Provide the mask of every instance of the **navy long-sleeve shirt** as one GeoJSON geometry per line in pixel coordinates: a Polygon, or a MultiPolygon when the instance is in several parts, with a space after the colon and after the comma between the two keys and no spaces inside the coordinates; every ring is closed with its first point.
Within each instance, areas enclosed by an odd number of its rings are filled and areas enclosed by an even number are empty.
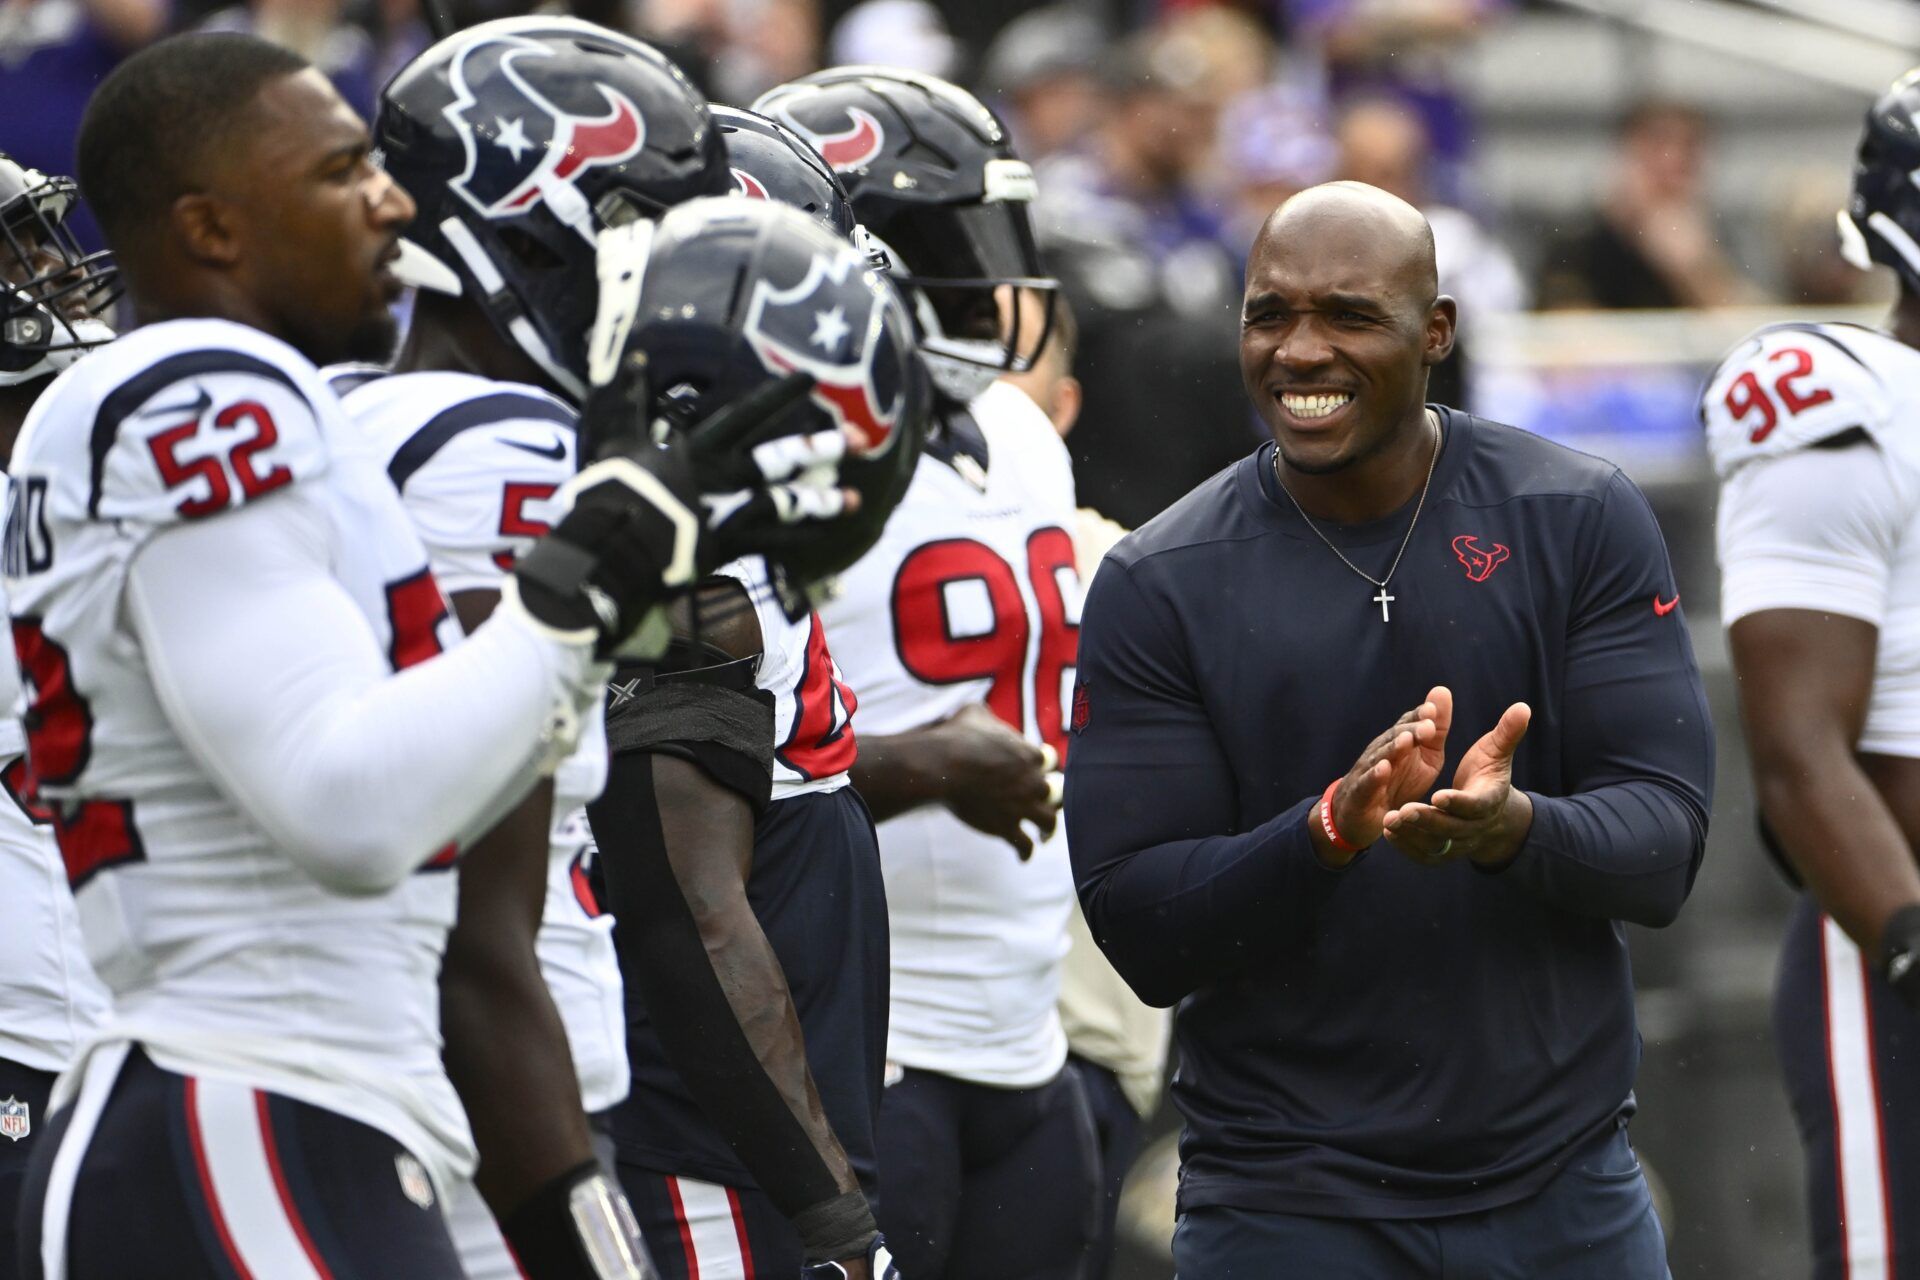
{"type": "MultiPolygon", "coordinates": [[[[1703,854],[1714,766],[1711,724],[1662,539],[1646,500],[1616,467],[1508,427],[1440,408],[1445,437],[1428,501],[1392,582],[1388,622],[1367,584],[1323,545],[1276,486],[1271,444],[1214,477],[1113,549],[1093,580],[1083,616],[1065,815],[1081,902],[1102,949],[1145,1000],[1178,1007],[1176,1100],[1186,1121],[1180,1203],[1338,1216],[1421,1217],[1477,1211],[1530,1196],[1553,1174],[1567,1148],[1628,1110],[1639,1051],[1623,920],[1660,927],[1676,917],[1703,854]],[[1534,710],[1514,771],[1535,804],[1532,829],[1515,861],[1491,874],[1464,862],[1424,868],[1383,843],[1338,872],[1315,858],[1306,827],[1318,798],[1370,742],[1438,683],[1453,690],[1456,711],[1438,786],[1450,786],[1461,755],[1517,700],[1534,710]]],[[[1360,567],[1379,578],[1407,529],[1411,505],[1379,522],[1318,526],[1360,567]]]]}

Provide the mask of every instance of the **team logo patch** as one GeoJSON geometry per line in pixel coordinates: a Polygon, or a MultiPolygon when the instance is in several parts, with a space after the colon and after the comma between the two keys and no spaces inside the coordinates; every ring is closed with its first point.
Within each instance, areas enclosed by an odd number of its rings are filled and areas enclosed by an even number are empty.
{"type": "Polygon", "coordinates": [[[887,329],[881,296],[866,290],[839,290],[830,305],[822,296],[828,284],[842,284],[860,264],[855,254],[813,255],[805,278],[790,289],[777,289],[765,279],[756,282],[743,329],[762,362],[774,372],[805,371],[817,380],[810,398],[830,414],[838,425],[852,428],[861,438],[860,452],[870,456],[889,448],[906,395],[906,358],[887,329]],[[848,313],[849,297],[858,298],[855,312],[848,313]]]}
{"type": "Polygon", "coordinates": [[[418,1159],[409,1153],[401,1152],[394,1157],[394,1164],[402,1192],[412,1203],[423,1209],[431,1208],[435,1202],[434,1190],[430,1179],[424,1167],[418,1159]]]}
{"type": "Polygon", "coordinates": [[[781,120],[801,134],[821,155],[835,172],[842,173],[863,169],[881,154],[885,141],[885,134],[878,120],[871,113],[856,107],[846,108],[850,125],[842,130],[824,132],[814,128],[794,117],[785,107],[776,110],[781,120]]]}
{"type": "Polygon", "coordinates": [[[1500,564],[1510,558],[1510,549],[1503,544],[1493,543],[1490,549],[1482,548],[1474,535],[1461,535],[1454,538],[1451,544],[1455,554],[1465,568],[1468,578],[1475,583],[1484,582],[1500,564]]]}
{"type": "Polygon", "coordinates": [[[0,1135],[16,1142],[30,1135],[32,1129],[29,1104],[11,1096],[0,1104],[0,1135]]]}
{"type": "Polygon", "coordinates": [[[1073,691],[1069,727],[1071,732],[1077,734],[1086,728],[1090,718],[1090,700],[1087,685],[1077,682],[1073,691]]]}
{"type": "Polygon", "coordinates": [[[464,47],[449,68],[455,99],[442,113],[461,135],[467,166],[449,185],[486,218],[504,218],[525,213],[544,200],[562,220],[592,238],[591,209],[573,182],[587,169],[620,164],[641,152],[645,138],[645,121],[631,99],[605,84],[594,83],[604,114],[586,115],[564,109],[534,87],[542,59],[553,57],[552,51],[537,42],[513,35],[478,38],[464,47]]]}

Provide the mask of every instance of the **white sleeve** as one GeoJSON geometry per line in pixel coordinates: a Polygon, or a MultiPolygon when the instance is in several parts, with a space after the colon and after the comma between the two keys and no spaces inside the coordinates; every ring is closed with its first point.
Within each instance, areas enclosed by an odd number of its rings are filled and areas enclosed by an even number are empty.
{"type": "Polygon", "coordinates": [[[1722,571],[1722,625],[1767,609],[1809,609],[1859,618],[1879,626],[1885,618],[1892,565],[1899,542],[1915,513],[1916,487],[1912,478],[1869,442],[1836,449],[1811,448],[1751,462],[1737,470],[1722,486],[1716,535],[1722,571]]]}
{"type": "Polygon", "coordinates": [[[208,521],[174,526],[158,533],[130,565],[126,603],[162,705],[182,740],[228,794],[319,882],[341,893],[377,893],[395,884],[449,841],[480,829],[524,794],[552,758],[543,739],[593,703],[603,671],[586,651],[546,638],[516,610],[503,609],[450,653],[393,673],[366,619],[328,570],[324,516],[295,489],[208,521]]]}

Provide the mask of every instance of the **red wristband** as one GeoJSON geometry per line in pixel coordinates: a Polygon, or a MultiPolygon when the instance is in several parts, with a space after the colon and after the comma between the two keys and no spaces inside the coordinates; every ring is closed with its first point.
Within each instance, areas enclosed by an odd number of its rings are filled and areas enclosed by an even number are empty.
{"type": "Polygon", "coordinates": [[[1334,822],[1331,807],[1334,795],[1343,779],[1337,779],[1324,791],[1318,806],[1318,813],[1322,828],[1330,843],[1340,852],[1354,854],[1361,852],[1362,848],[1351,843],[1340,834],[1334,822]]]}

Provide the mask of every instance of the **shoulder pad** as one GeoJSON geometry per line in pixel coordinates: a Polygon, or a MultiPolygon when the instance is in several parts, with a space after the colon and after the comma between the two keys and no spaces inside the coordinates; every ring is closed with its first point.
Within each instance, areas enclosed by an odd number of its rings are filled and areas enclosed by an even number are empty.
{"type": "Polygon", "coordinates": [[[145,342],[135,333],[88,364],[95,376],[67,382],[38,417],[24,468],[52,472],[51,506],[64,518],[131,522],[151,527],[216,515],[325,470],[328,456],[325,415],[339,412],[311,365],[283,344],[235,325],[186,322],[145,342]]]}
{"type": "MultiPolygon", "coordinates": [[[[1698,407],[1715,470],[1723,479],[1750,460],[1792,452],[1859,429],[1879,438],[1893,419],[1895,401],[1882,377],[1865,359],[1859,342],[1843,327],[1788,324],[1763,328],[1735,348],[1712,374],[1698,407]]],[[[1862,329],[1850,333],[1875,337],[1862,329]]]]}

